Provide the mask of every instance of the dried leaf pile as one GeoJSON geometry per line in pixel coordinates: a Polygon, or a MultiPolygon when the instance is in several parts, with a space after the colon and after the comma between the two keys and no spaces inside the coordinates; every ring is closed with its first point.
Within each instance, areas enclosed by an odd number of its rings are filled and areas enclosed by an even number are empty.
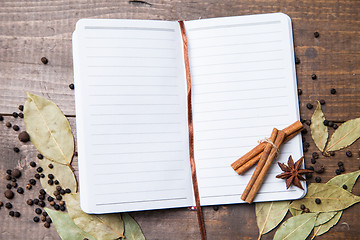
{"type": "MultiPolygon", "coordinates": [[[[123,238],[131,240],[144,240],[145,238],[140,228],[134,219],[128,214],[116,214],[90,215],[83,212],[80,207],[79,194],[77,193],[77,182],[71,164],[74,152],[74,138],[69,123],[67,119],[55,103],[39,96],[27,92],[27,98],[24,109],[24,118],[26,129],[32,142],[37,149],[45,158],[40,160],[40,165],[43,169],[45,175],[53,174],[60,183],[63,188],[69,188],[73,194],[64,195],[65,200],[68,212],[61,212],[45,208],[56,228],[58,233],[63,240],[82,240],[86,238],[90,240],[95,240],[116,239],[123,238]],[[54,166],[51,169],[47,166],[51,163],[54,166]]],[[[43,188],[50,196],[54,197],[55,185],[49,185],[46,179],[41,177],[41,184],[43,188]]]]}

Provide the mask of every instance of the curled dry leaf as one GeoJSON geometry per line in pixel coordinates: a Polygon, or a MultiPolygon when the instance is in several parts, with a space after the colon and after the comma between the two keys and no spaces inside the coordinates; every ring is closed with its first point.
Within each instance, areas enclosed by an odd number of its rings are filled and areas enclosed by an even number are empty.
{"type": "Polygon", "coordinates": [[[27,97],[24,108],[24,119],[26,130],[30,136],[31,141],[40,153],[50,160],[62,164],[70,166],[74,150],[74,140],[69,123],[64,115],[55,103],[44,98],[27,92],[27,97]]]}
{"type": "Polygon", "coordinates": [[[82,240],[86,238],[90,240],[97,240],[93,236],[77,227],[73,221],[67,213],[57,211],[46,208],[45,207],[46,212],[47,212],[56,228],[57,231],[62,240],[82,240]]]}
{"type": "Polygon", "coordinates": [[[323,123],[325,119],[323,112],[322,112],[320,103],[318,102],[317,106],[311,118],[311,126],[310,124],[311,134],[315,144],[321,152],[323,152],[328,138],[328,129],[323,123]]]}
{"type": "Polygon", "coordinates": [[[331,137],[331,138],[325,150],[325,152],[327,152],[339,150],[348,146],[355,142],[360,136],[360,118],[358,118],[347,121],[338,127],[331,137]]]}
{"type": "Polygon", "coordinates": [[[348,186],[347,187],[346,191],[352,192],[353,186],[355,185],[356,181],[360,174],[360,170],[351,173],[339,175],[331,179],[326,183],[328,184],[337,185],[335,186],[341,187],[344,185],[348,186]]]}
{"type": "Polygon", "coordinates": [[[124,222],[125,228],[125,239],[128,240],[145,240],[145,238],[139,226],[135,220],[128,214],[126,213],[122,213],[122,218],[124,222]]]}
{"type": "MultiPolygon", "coordinates": [[[[55,179],[59,181],[59,186],[60,186],[65,189],[68,188],[72,191],[70,192],[76,193],[77,191],[77,182],[74,174],[70,167],[50,161],[44,158],[45,159],[43,159],[39,161],[39,166],[43,168],[43,173],[47,176],[50,174],[54,175],[55,179]],[[50,164],[54,165],[53,166],[51,170],[48,166],[50,164]]],[[[48,178],[46,177],[47,178],[40,178],[40,181],[43,188],[46,192],[46,193],[55,198],[54,194],[53,193],[56,189],[57,184],[56,186],[55,184],[51,185],[48,184],[48,178]]]]}
{"type": "Polygon", "coordinates": [[[340,187],[329,184],[325,184],[313,183],[309,185],[308,190],[306,196],[302,199],[294,201],[290,204],[290,207],[299,210],[302,204],[309,208],[310,212],[322,212],[339,211],[345,209],[358,202],[360,202],[360,197],[352,194],[340,187]],[[318,198],[321,200],[321,204],[316,204],[315,201],[316,198],[318,198]]]}
{"type": "Polygon", "coordinates": [[[65,194],[64,197],[68,211],[69,215],[74,222],[79,228],[88,233],[94,236],[96,239],[101,240],[116,239],[120,237],[124,237],[124,224],[120,214],[92,214],[94,215],[87,214],[81,210],[80,205],[80,198],[79,194],[65,194]]]}
{"type": "Polygon", "coordinates": [[[293,240],[306,239],[307,237],[311,232],[314,227],[316,219],[318,214],[316,213],[308,213],[306,214],[302,214],[291,218],[284,222],[276,232],[274,238],[274,240],[293,240]]]}
{"type": "Polygon", "coordinates": [[[270,202],[256,203],[255,206],[257,224],[259,229],[259,240],[261,236],[261,235],[265,234],[273,229],[282,221],[286,214],[288,210],[288,207],[290,203],[290,201],[279,201],[277,202],[270,202]]]}
{"type": "Polygon", "coordinates": [[[316,237],[314,236],[319,236],[325,233],[330,230],[330,228],[336,225],[340,219],[342,215],[343,211],[340,211],[336,212],[335,216],[327,222],[319,226],[316,226],[314,229],[314,234],[312,238],[313,239],[316,237]]]}

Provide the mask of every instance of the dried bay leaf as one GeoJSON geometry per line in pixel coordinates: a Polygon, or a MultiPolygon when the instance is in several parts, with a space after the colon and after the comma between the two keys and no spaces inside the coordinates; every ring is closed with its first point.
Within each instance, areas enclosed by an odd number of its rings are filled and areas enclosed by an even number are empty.
{"type": "Polygon", "coordinates": [[[80,198],[79,194],[67,194],[63,196],[68,210],[69,215],[74,222],[79,228],[88,233],[94,236],[96,239],[101,240],[116,239],[120,237],[124,237],[124,223],[122,219],[120,214],[87,214],[81,210],[80,205],[80,198]]]}
{"type": "Polygon", "coordinates": [[[360,118],[356,118],[356,119],[349,120],[344,123],[338,127],[332,135],[330,140],[326,148],[326,152],[339,150],[348,146],[355,142],[360,136],[360,118]]]}
{"type": "Polygon", "coordinates": [[[348,186],[347,187],[346,191],[352,192],[353,186],[355,185],[356,181],[360,174],[360,170],[351,173],[339,175],[329,180],[326,184],[330,184],[335,185],[339,187],[341,187],[344,185],[348,186]]]}
{"type": "Polygon", "coordinates": [[[82,240],[86,238],[90,240],[97,240],[93,236],[88,233],[85,232],[76,226],[76,225],[67,213],[66,213],[45,208],[46,212],[47,212],[56,228],[57,231],[62,240],[82,240]]]}
{"type": "Polygon", "coordinates": [[[70,166],[74,150],[74,141],[69,122],[55,103],[44,98],[27,92],[27,97],[24,108],[24,119],[26,130],[30,136],[30,140],[40,153],[50,160],[62,164],[70,166]]]}
{"type": "Polygon", "coordinates": [[[259,229],[259,240],[261,236],[261,235],[265,234],[273,229],[282,221],[286,214],[288,210],[288,207],[290,203],[290,201],[278,201],[276,202],[270,202],[256,203],[255,206],[257,224],[259,229]]]}
{"type": "Polygon", "coordinates": [[[338,212],[323,212],[319,214],[316,220],[315,225],[316,226],[317,226],[321,225],[331,220],[338,212]]]}
{"type": "Polygon", "coordinates": [[[302,212],[302,210],[298,210],[293,208],[289,208],[290,213],[294,216],[300,215],[302,212]]]}
{"type": "Polygon", "coordinates": [[[143,234],[141,229],[135,220],[127,213],[122,213],[122,218],[124,222],[125,228],[125,239],[128,240],[145,240],[145,238],[143,234]]]}
{"type": "Polygon", "coordinates": [[[295,209],[300,210],[300,206],[303,204],[312,212],[322,212],[339,211],[345,209],[358,202],[360,202],[360,197],[352,194],[344,189],[334,185],[326,184],[313,183],[309,185],[308,190],[306,196],[302,199],[294,201],[290,204],[290,207],[295,209]],[[316,198],[318,198],[321,200],[321,204],[316,204],[315,201],[316,198]]]}
{"type": "Polygon", "coordinates": [[[307,237],[311,232],[314,227],[316,219],[318,214],[316,213],[308,213],[306,214],[302,214],[291,218],[284,222],[276,232],[274,238],[272,239],[277,240],[281,240],[285,239],[288,240],[292,240],[306,239],[307,237]]]}
{"type": "Polygon", "coordinates": [[[321,152],[323,152],[328,138],[328,129],[323,123],[325,119],[323,112],[322,112],[320,103],[318,102],[317,106],[311,118],[311,126],[310,124],[311,134],[313,139],[315,143],[315,144],[321,152]]]}
{"type": "Polygon", "coordinates": [[[327,222],[326,223],[319,226],[317,226],[314,228],[314,237],[313,235],[312,239],[316,237],[315,236],[319,236],[325,233],[330,230],[330,228],[336,225],[340,219],[342,215],[343,211],[336,212],[336,215],[331,219],[327,222]]]}
{"type": "MultiPolygon", "coordinates": [[[[50,174],[54,175],[55,179],[59,181],[59,186],[60,186],[65,189],[69,188],[73,194],[77,192],[77,182],[74,174],[70,167],[50,161],[44,158],[45,159],[39,160],[39,164],[43,169],[43,173],[47,176],[50,174]],[[48,166],[50,164],[54,165],[52,169],[51,170],[48,166]]],[[[40,178],[40,181],[43,188],[46,192],[46,193],[55,198],[55,197],[53,193],[56,189],[57,184],[56,186],[55,184],[51,185],[48,184],[48,178],[46,177],[47,178],[40,178]]]]}

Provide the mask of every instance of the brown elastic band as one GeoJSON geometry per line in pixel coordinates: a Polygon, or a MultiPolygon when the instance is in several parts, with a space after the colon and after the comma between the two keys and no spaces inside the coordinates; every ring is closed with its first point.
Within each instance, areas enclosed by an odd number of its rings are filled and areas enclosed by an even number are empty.
{"type": "Polygon", "coordinates": [[[200,200],[198,187],[197,180],[195,163],[194,156],[193,130],[192,108],[191,99],[191,79],[189,62],[188,53],[188,45],[185,27],[183,21],[179,21],[181,32],[183,42],[184,54],[184,59],[186,75],[187,87],[187,93],[188,115],[189,141],[189,146],[190,160],[193,186],[195,198],[197,214],[198,221],[202,240],[206,240],[206,234],[204,220],[200,204],[200,200]]]}

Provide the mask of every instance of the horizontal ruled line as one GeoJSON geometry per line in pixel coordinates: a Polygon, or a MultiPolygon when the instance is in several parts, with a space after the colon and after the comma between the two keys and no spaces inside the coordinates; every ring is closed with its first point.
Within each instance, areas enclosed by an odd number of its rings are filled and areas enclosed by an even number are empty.
{"type": "Polygon", "coordinates": [[[289,115],[283,114],[281,115],[260,115],[248,117],[240,117],[230,118],[214,119],[196,120],[195,118],[194,122],[209,122],[226,121],[234,120],[245,119],[258,119],[260,117],[284,117],[289,115]]]}
{"type": "Polygon", "coordinates": [[[185,160],[158,160],[154,161],[152,160],[150,161],[137,161],[129,163],[130,162],[122,163],[117,162],[113,163],[100,163],[94,164],[92,165],[97,165],[101,166],[106,165],[117,165],[130,164],[147,163],[164,162],[182,162],[185,160]]]}
{"type": "Polygon", "coordinates": [[[103,135],[107,136],[108,135],[113,135],[111,136],[118,135],[143,135],[160,134],[169,134],[182,133],[180,132],[153,132],[137,133],[131,133],[127,132],[129,133],[100,133],[94,134],[94,133],[90,135],[96,135],[98,136],[103,135]]]}
{"type": "Polygon", "coordinates": [[[194,74],[195,77],[204,76],[220,75],[225,74],[230,74],[246,72],[251,72],[268,71],[275,71],[284,69],[286,68],[269,68],[267,69],[257,69],[247,70],[232,72],[222,72],[214,73],[198,74],[194,74]]]}
{"type": "Polygon", "coordinates": [[[162,47],[143,47],[137,46],[133,47],[127,46],[87,46],[84,48],[89,49],[146,49],[163,50],[176,50],[176,48],[174,47],[166,47],[168,48],[162,47]]]}
{"type": "MultiPolygon", "coordinates": [[[[247,45],[251,45],[271,43],[281,42],[281,39],[277,40],[266,41],[254,42],[246,42],[230,44],[226,44],[225,46],[228,47],[240,46],[247,45]]],[[[191,48],[190,46],[190,50],[204,49],[209,48],[209,49],[219,47],[224,47],[224,45],[225,44],[218,44],[216,45],[202,46],[198,46],[191,48]]],[[[262,62],[261,59],[260,62],[262,62]]]]}
{"type": "Polygon", "coordinates": [[[97,29],[95,30],[133,30],[140,31],[138,30],[145,31],[158,31],[171,32],[175,32],[175,30],[170,28],[153,28],[147,27],[149,28],[135,27],[117,27],[99,26],[86,26],[83,28],[91,30],[97,29]]]}
{"type": "Polygon", "coordinates": [[[119,195],[123,194],[140,193],[144,193],[148,192],[150,193],[155,192],[172,191],[178,191],[185,190],[185,188],[177,188],[173,189],[169,188],[171,189],[167,189],[151,190],[136,191],[120,192],[114,192],[106,193],[102,193],[94,194],[99,196],[102,195],[119,195]]]}
{"type": "MultiPolygon", "coordinates": [[[[251,106],[250,107],[234,108],[225,109],[217,110],[201,111],[196,111],[197,114],[202,113],[221,112],[228,111],[240,110],[249,109],[258,109],[269,108],[270,106],[257,107],[251,106]]],[[[271,108],[277,108],[286,107],[289,105],[282,104],[284,105],[271,106],[271,108]]]]}
{"type": "Polygon", "coordinates": [[[139,40],[158,40],[171,41],[175,41],[175,39],[173,38],[154,38],[138,37],[113,37],[115,36],[111,37],[97,37],[87,36],[86,39],[121,39],[136,40],[134,39],[139,40]]]}
{"type": "Polygon", "coordinates": [[[132,59],[176,59],[176,57],[165,57],[143,56],[140,57],[136,56],[118,56],[114,55],[116,56],[100,55],[88,55],[85,57],[90,58],[115,58],[132,59]]]}
{"type": "MultiPolygon", "coordinates": [[[[173,124],[177,125],[182,123],[178,122],[172,123],[167,122],[169,123],[160,122],[156,123],[145,122],[143,123],[121,123],[111,124],[112,126],[115,125],[119,126],[126,125],[169,125],[173,124]]],[[[103,123],[101,124],[90,124],[94,126],[99,126],[104,125],[103,123]]]]}
{"type": "Polygon", "coordinates": [[[255,100],[272,99],[276,99],[285,97],[289,97],[285,95],[277,95],[275,96],[262,96],[260,99],[258,96],[242,98],[230,99],[223,100],[219,100],[215,99],[216,100],[202,101],[197,101],[193,103],[194,105],[201,104],[224,102],[230,102],[244,100],[255,100]]]}
{"type": "Polygon", "coordinates": [[[119,116],[126,115],[133,116],[150,115],[178,115],[183,113],[93,113],[89,115],[92,116],[116,116],[121,115],[119,116]]]}
{"type": "Polygon", "coordinates": [[[132,154],[146,154],[163,153],[172,153],[183,152],[183,150],[173,150],[169,151],[146,151],[142,152],[138,151],[134,152],[113,152],[107,153],[109,152],[99,153],[93,153],[92,155],[96,156],[101,155],[121,155],[125,154],[123,155],[132,154]]]}
{"type": "Polygon", "coordinates": [[[180,200],[185,200],[188,198],[182,198],[178,197],[180,198],[174,198],[162,199],[150,200],[146,200],[136,201],[136,200],[128,202],[114,202],[106,203],[96,204],[97,206],[108,205],[113,205],[126,204],[137,203],[146,202],[144,203],[149,202],[156,202],[163,201],[180,200]]]}
{"type": "MultiPolygon", "coordinates": [[[[132,173],[149,173],[148,169],[147,171],[135,171],[129,172],[131,171],[124,172],[108,173],[98,174],[94,174],[98,176],[105,175],[118,175],[132,173]]],[[[182,171],[185,169],[166,169],[164,170],[154,170],[150,171],[153,173],[154,172],[160,172],[177,171],[182,171]]]]}
{"type": "Polygon", "coordinates": [[[222,38],[231,38],[243,36],[261,35],[264,34],[275,34],[283,32],[281,31],[270,31],[266,32],[260,32],[248,33],[225,35],[210,36],[202,37],[191,37],[191,35],[189,35],[189,40],[193,41],[205,39],[222,38]]]}
{"type": "Polygon", "coordinates": [[[113,143],[115,142],[107,143],[95,143],[91,144],[94,146],[107,145],[105,146],[114,145],[118,145],[122,144],[126,145],[137,144],[147,144],[152,143],[150,144],[167,143],[180,143],[185,141],[146,141],[148,142],[144,141],[146,142],[121,142],[113,143]]]}
{"type": "Polygon", "coordinates": [[[157,93],[159,94],[89,94],[89,96],[105,97],[122,96],[180,96],[177,94],[163,94],[157,93]]]}
{"type": "Polygon", "coordinates": [[[100,84],[90,84],[86,86],[93,87],[118,87],[116,86],[125,87],[178,87],[178,85],[165,85],[167,84],[161,85],[157,85],[151,84],[148,85],[144,84],[140,85],[132,84],[104,84],[98,85],[100,84]]]}
{"type": "Polygon", "coordinates": [[[253,51],[245,52],[241,52],[235,53],[237,52],[231,53],[215,54],[202,55],[198,56],[193,56],[193,58],[200,58],[216,56],[223,56],[236,55],[253,54],[269,52],[271,53],[272,52],[278,52],[284,50],[282,49],[273,49],[275,50],[259,51],[253,51]]]}
{"type": "Polygon", "coordinates": [[[125,77],[123,78],[131,77],[148,78],[177,78],[177,76],[171,75],[165,76],[161,75],[159,76],[153,75],[155,76],[145,75],[88,75],[88,77],[125,77]]]}
{"type": "Polygon", "coordinates": [[[208,26],[192,28],[188,28],[187,32],[188,31],[190,32],[195,31],[199,31],[217,29],[235,28],[248,26],[267,25],[271,25],[278,24],[281,22],[279,21],[264,21],[262,22],[254,22],[248,23],[250,22],[245,23],[231,24],[222,25],[208,26]]]}
{"type": "Polygon", "coordinates": [[[88,65],[88,67],[96,68],[101,67],[105,68],[107,67],[112,68],[110,67],[123,68],[147,68],[158,69],[156,68],[163,69],[163,68],[170,69],[174,69],[178,68],[176,66],[172,67],[168,66],[139,66],[141,65],[137,66],[132,66],[116,65],[88,65]]]}
{"type": "Polygon", "coordinates": [[[250,60],[245,61],[231,62],[226,62],[219,64],[220,63],[207,64],[199,65],[193,64],[192,69],[196,68],[212,66],[218,66],[216,67],[223,66],[227,66],[229,64],[234,64],[251,63],[255,62],[257,63],[261,62],[265,62],[280,61],[284,59],[282,58],[277,58],[279,59],[274,59],[260,60],[256,60],[248,61],[250,60]]]}
{"type": "Polygon", "coordinates": [[[136,181],[127,181],[115,183],[113,182],[109,183],[105,183],[99,184],[101,183],[95,183],[94,185],[102,186],[111,185],[116,185],[132,183],[144,183],[153,182],[174,181],[183,181],[186,179],[161,179],[159,180],[152,180],[136,181]]]}
{"type": "Polygon", "coordinates": [[[218,84],[227,83],[238,83],[249,82],[265,80],[271,80],[284,79],[284,77],[274,77],[270,78],[260,78],[254,79],[236,80],[223,81],[207,82],[203,82],[192,84],[194,86],[198,86],[218,84]]]}

